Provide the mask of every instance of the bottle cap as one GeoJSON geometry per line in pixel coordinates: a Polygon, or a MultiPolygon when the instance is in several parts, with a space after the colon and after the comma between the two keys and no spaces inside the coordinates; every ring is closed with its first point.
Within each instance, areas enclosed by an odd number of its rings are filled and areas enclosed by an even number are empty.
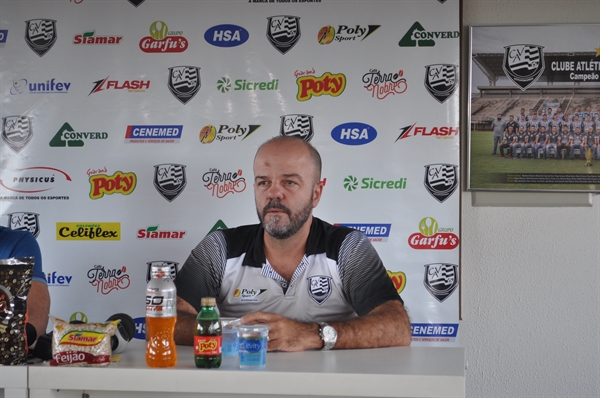
{"type": "Polygon", "coordinates": [[[203,297],[201,300],[201,305],[204,306],[215,306],[216,304],[216,299],[213,297],[203,297]]]}

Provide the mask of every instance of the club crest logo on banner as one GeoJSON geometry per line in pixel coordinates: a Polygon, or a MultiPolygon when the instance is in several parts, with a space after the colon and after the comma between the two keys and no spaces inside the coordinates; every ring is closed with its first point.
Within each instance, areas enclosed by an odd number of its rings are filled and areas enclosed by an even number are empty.
{"type": "Polygon", "coordinates": [[[301,138],[306,142],[310,142],[314,135],[313,122],[313,116],[301,114],[291,114],[282,116],[281,115],[280,136],[293,136],[301,138]]]}
{"type": "Polygon", "coordinates": [[[46,19],[35,19],[26,21],[26,26],[25,41],[32,50],[41,57],[53,47],[57,39],[56,26],[56,20],[46,19]]]}
{"type": "Polygon", "coordinates": [[[308,278],[308,292],[310,297],[320,306],[330,297],[332,289],[332,278],[328,276],[313,276],[308,278]]]}
{"type": "Polygon", "coordinates": [[[136,7],[136,8],[144,2],[146,0],[128,0],[129,2],[130,3],[136,7]]]}
{"type": "Polygon", "coordinates": [[[3,140],[8,146],[12,150],[16,153],[19,153],[31,140],[33,136],[32,121],[32,117],[22,116],[10,116],[2,118],[2,131],[1,135],[3,140]]]}
{"type": "Polygon", "coordinates": [[[39,214],[35,213],[27,212],[16,212],[8,214],[8,227],[13,230],[26,231],[30,232],[36,239],[40,232],[39,214]]]}
{"type": "Polygon", "coordinates": [[[445,263],[434,263],[425,265],[424,282],[425,287],[430,294],[440,302],[442,302],[448,298],[456,289],[458,285],[458,278],[457,265],[445,263]]]}
{"type": "Polygon", "coordinates": [[[168,87],[170,91],[179,101],[185,105],[189,101],[195,96],[201,87],[200,68],[192,66],[178,66],[168,68],[169,70],[168,87]]]}
{"type": "Polygon", "coordinates": [[[170,261],[151,261],[147,263],[146,282],[149,282],[151,278],[152,268],[155,267],[169,267],[170,271],[170,276],[172,280],[175,280],[178,272],[178,262],[170,261]]]}
{"type": "Polygon", "coordinates": [[[425,166],[424,186],[431,195],[437,200],[442,203],[452,195],[458,186],[458,181],[457,166],[449,164],[431,164],[425,166]]]}
{"type": "Polygon", "coordinates": [[[503,63],[503,70],[508,78],[523,91],[536,82],[543,73],[545,68],[543,46],[535,45],[516,44],[504,47],[505,49],[503,63]]]}
{"type": "Polygon", "coordinates": [[[292,49],[299,40],[301,36],[299,17],[281,15],[283,16],[276,16],[268,17],[267,34],[266,34],[269,41],[280,53],[285,55],[288,51],[292,49]]]}
{"type": "Polygon", "coordinates": [[[187,184],[185,169],[186,165],[176,164],[161,164],[159,165],[155,165],[154,181],[154,185],[159,194],[168,201],[171,202],[180,195],[185,188],[187,184]]]}
{"type": "Polygon", "coordinates": [[[426,70],[425,75],[425,86],[427,90],[436,100],[442,104],[453,94],[458,86],[458,74],[457,72],[458,66],[450,64],[436,64],[425,66],[426,70]]]}

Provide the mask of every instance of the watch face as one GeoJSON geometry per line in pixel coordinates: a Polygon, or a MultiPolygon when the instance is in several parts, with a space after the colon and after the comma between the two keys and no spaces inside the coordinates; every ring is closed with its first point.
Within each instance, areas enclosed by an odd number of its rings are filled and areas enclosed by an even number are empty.
{"type": "Polygon", "coordinates": [[[323,328],[323,336],[326,341],[331,341],[335,339],[336,339],[337,335],[336,331],[331,326],[327,326],[323,328]]]}

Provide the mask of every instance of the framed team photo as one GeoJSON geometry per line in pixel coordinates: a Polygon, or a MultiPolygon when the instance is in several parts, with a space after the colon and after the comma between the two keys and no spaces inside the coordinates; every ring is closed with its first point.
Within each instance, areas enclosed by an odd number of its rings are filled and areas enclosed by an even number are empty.
{"type": "Polygon", "coordinates": [[[600,24],[566,24],[562,25],[492,26],[470,26],[470,77],[468,173],[468,190],[600,192],[600,24]]]}

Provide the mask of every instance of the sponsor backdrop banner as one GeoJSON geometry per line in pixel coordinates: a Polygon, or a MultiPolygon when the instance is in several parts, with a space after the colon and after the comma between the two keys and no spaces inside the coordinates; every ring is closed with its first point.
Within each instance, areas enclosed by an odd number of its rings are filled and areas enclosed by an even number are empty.
{"type": "Polygon", "coordinates": [[[386,1],[181,1],[123,0],[107,2],[96,0],[26,1],[3,0],[0,6],[1,139],[0,224],[33,232],[39,242],[52,301],[51,313],[62,318],[102,321],[114,313],[125,312],[137,320],[137,338],[144,338],[144,294],[149,263],[166,262],[177,272],[195,246],[209,231],[257,222],[253,196],[252,160],[259,145],[275,135],[294,135],[312,143],[323,154],[325,190],[315,215],[331,223],[361,229],[373,242],[412,318],[414,345],[457,345],[459,310],[459,0],[386,1]]]}

